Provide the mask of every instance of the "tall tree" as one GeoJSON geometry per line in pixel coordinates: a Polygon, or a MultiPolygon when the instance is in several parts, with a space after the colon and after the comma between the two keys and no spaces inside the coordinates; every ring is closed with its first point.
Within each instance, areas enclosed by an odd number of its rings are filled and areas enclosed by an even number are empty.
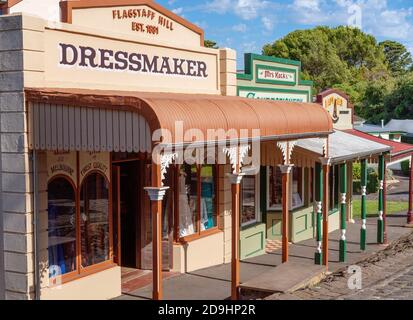
{"type": "Polygon", "coordinates": [[[398,75],[406,73],[409,69],[413,67],[413,61],[411,53],[407,51],[406,47],[402,44],[398,42],[394,41],[388,41],[390,40],[379,43],[382,47],[388,64],[391,71],[394,75],[398,75]]]}
{"type": "Polygon", "coordinates": [[[302,61],[303,76],[314,80],[317,91],[330,87],[335,87],[343,89],[354,99],[352,103],[357,103],[362,98],[362,94],[357,94],[358,90],[365,88],[368,81],[382,80],[389,77],[389,73],[382,48],[378,44],[374,37],[364,33],[360,29],[343,26],[332,28],[322,26],[307,30],[298,30],[290,33],[285,37],[270,44],[264,45],[263,54],[302,61]]]}

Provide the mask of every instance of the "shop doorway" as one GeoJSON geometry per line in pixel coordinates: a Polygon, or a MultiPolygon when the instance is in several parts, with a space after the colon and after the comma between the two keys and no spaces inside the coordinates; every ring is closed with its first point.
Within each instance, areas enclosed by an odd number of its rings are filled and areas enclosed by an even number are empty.
{"type": "MultiPolygon", "coordinates": [[[[113,187],[113,202],[114,254],[115,262],[124,269],[133,269],[152,270],[152,236],[150,206],[149,198],[143,187],[150,185],[151,181],[150,176],[150,164],[145,160],[133,160],[119,161],[112,161],[113,187]]],[[[172,267],[172,218],[173,196],[168,192],[163,209],[163,219],[162,255],[163,269],[168,272],[172,267]]]]}
{"type": "Polygon", "coordinates": [[[113,165],[114,181],[115,186],[114,199],[114,225],[116,226],[114,234],[115,236],[114,243],[118,246],[115,249],[115,255],[117,259],[117,263],[121,266],[127,268],[134,268],[138,269],[141,267],[140,258],[140,240],[139,236],[140,216],[140,182],[139,161],[129,161],[127,162],[120,162],[113,165]]]}

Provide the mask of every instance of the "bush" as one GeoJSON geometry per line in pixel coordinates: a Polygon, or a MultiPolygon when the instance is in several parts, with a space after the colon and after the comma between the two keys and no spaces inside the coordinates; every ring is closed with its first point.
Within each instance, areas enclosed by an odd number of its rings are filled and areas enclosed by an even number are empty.
{"type": "Polygon", "coordinates": [[[401,167],[403,175],[404,175],[408,176],[410,172],[409,173],[410,169],[410,161],[408,160],[401,162],[401,167]]]}
{"type": "Polygon", "coordinates": [[[369,193],[375,193],[378,191],[379,187],[378,174],[374,170],[368,174],[367,191],[369,193]]]}
{"type": "Polygon", "coordinates": [[[358,161],[358,163],[354,163],[353,166],[353,180],[361,180],[361,165],[358,161]]]}
{"type": "MultiPolygon", "coordinates": [[[[369,169],[369,171],[367,179],[368,179],[367,184],[367,192],[368,194],[375,193],[378,191],[379,187],[378,174],[374,170],[370,171],[369,169]]],[[[357,179],[356,179],[354,180],[353,181],[353,193],[356,194],[361,194],[361,180],[357,179]]]]}
{"type": "Polygon", "coordinates": [[[353,180],[353,193],[356,194],[361,194],[361,180],[353,180]]]}

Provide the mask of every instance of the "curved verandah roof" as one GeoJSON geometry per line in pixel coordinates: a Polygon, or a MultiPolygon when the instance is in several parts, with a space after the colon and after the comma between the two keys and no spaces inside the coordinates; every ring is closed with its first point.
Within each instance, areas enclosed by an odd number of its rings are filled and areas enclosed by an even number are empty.
{"type": "MultiPolygon", "coordinates": [[[[259,138],[263,140],[284,140],[313,137],[325,137],[333,131],[332,120],[328,113],[318,104],[247,99],[239,97],[191,94],[158,93],[73,89],[27,88],[25,92],[27,101],[39,103],[72,106],[80,106],[88,108],[113,109],[137,113],[147,121],[151,134],[157,129],[166,129],[171,132],[173,141],[163,141],[164,143],[183,144],[198,142],[207,142],[206,137],[203,141],[195,140],[190,134],[182,140],[175,132],[176,121],[181,121],[184,132],[196,129],[208,138],[208,130],[235,130],[239,136],[242,130],[248,130],[248,139],[258,138],[251,130],[260,129],[259,138]]],[[[93,151],[97,151],[96,144],[93,151]]]]}

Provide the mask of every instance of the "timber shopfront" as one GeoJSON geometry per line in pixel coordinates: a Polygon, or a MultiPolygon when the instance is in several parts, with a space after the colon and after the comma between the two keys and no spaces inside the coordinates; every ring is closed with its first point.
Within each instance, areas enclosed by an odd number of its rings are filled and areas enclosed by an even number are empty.
{"type": "MultiPolygon", "coordinates": [[[[203,47],[203,30],[149,0],[87,0],[60,2],[62,22],[51,22],[30,15],[18,13],[0,17],[1,55],[7,62],[1,64],[0,77],[5,85],[0,88],[2,159],[1,171],[4,222],[0,234],[5,246],[0,251],[5,267],[0,284],[1,294],[8,299],[107,299],[121,295],[121,273],[124,268],[152,270],[153,299],[162,299],[162,275],[164,271],[185,272],[231,262],[231,298],[238,299],[240,280],[240,227],[251,226],[262,221],[257,209],[261,204],[253,199],[260,187],[254,176],[262,163],[250,160],[263,149],[281,165],[282,181],[289,182],[294,144],[300,139],[317,138],[325,147],[332,130],[332,120],[321,105],[292,101],[237,98],[236,53],[230,49],[212,49],[203,47]]],[[[306,172],[292,171],[293,184],[283,183],[280,190],[274,191],[273,206],[282,205],[283,216],[287,216],[290,191],[304,188],[306,172]]],[[[283,236],[283,262],[288,260],[288,240],[283,236]]],[[[295,75],[286,75],[286,82],[292,82],[295,75]]],[[[282,229],[286,230],[289,222],[284,218],[282,229]]],[[[298,197],[292,197],[292,202],[298,204],[298,197]]]]}
{"type": "MultiPolygon", "coordinates": [[[[287,236],[288,241],[295,243],[315,237],[317,245],[315,256],[315,263],[322,264],[322,235],[341,228],[340,262],[346,260],[346,223],[352,222],[353,162],[361,161],[364,174],[362,183],[364,192],[367,181],[367,163],[379,163],[380,168],[384,168],[390,150],[390,146],[358,137],[344,131],[353,129],[354,109],[346,95],[339,91],[330,89],[320,93],[316,100],[330,115],[335,131],[329,137],[328,151],[320,139],[309,138],[296,141],[292,146],[291,160],[292,166],[289,183],[288,204],[287,217],[283,205],[283,174],[280,165],[285,159],[285,152],[274,152],[271,145],[264,143],[261,149],[261,164],[260,173],[243,180],[241,184],[241,195],[247,194],[247,205],[241,200],[241,221],[247,221],[241,228],[241,259],[263,254],[266,247],[270,251],[275,243],[287,236]],[[322,226],[322,219],[323,184],[328,184],[328,226],[322,226]],[[320,159],[327,151],[329,156],[329,164],[328,177],[323,180],[325,168],[320,159]],[[251,188],[256,188],[260,192],[252,193],[251,188]],[[248,223],[252,211],[254,219],[248,223]]],[[[237,94],[245,98],[272,101],[293,101],[304,103],[312,100],[312,82],[300,80],[301,62],[253,54],[245,54],[245,72],[237,74],[237,94]]],[[[379,169],[379,180],[384,181],[384,171],[379,169]]],[[[378,202],[378,217],[383,210],[378,202]]],[[[385,189],[385,185],[381,183],[380,193],[385,189]]],[[[362,238],[361,248],[366,248],[362,238]]],[[[366,225],[360,226],[365,231],[366,225]]]]}

